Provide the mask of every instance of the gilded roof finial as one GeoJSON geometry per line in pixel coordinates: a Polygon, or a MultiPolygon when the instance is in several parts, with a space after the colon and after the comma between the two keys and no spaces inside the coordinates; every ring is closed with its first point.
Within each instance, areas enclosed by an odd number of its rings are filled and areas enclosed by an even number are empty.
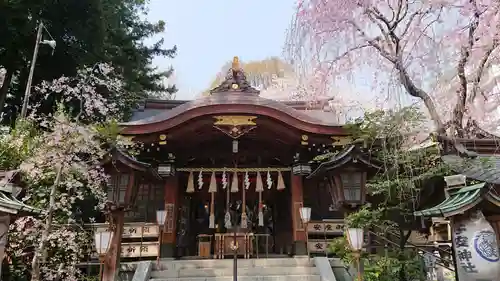
{"type": "Polygon", "coordinates": [[[238,56],[234,56],[232,64],[232,67],[233,71],[238,71],[240,69],[239,60],[238,56]]]}
{"type": "Polygon", "coordinates": [[[233,57],[232,65],[231,69],[229,69],[224,81],[217,87],[213,88],[209,93],[232,92],[237,92],[257,94],[260,92],[251,86],[246,80],[246,76],[242,69],[240,65],[239,58],[236,56],[233,57]]]}

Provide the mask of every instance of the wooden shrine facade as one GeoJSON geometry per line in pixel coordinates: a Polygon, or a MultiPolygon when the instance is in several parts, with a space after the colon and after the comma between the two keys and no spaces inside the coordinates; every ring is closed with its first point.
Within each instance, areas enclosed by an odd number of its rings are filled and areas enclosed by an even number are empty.
{"type": "Polygon", "coordinates": [[[274,255],[305,254],[307,246],[313,252],[321,252],[326,246],[327,239],[342,235],[344,212],[363,204],[365,200],[364,181],[379,168],[361,146],[352,145],[348,135],[342,125],[331,121],[336,119],[334,114],[324,109],[325,102],[281,102],[260,97],[258,91],[250,86],[236,60],[223,83],[211,91],[211,95],[191,101],[165,101],[149,100],[135,114],[131,121],[121,124],[121,134],[133,139],[139,152],[135,158],[120,150],[116,152],[107,168],[112,177],[112,184],[108,191],[110,197],[119,198],[127,207],[119,210],[121,219],[115,219],[120,240],[114,238],[116,253],[121,249],[122,257],[130,256],[119,243],[140,243],[126,233],[132,224],[156,225],[155,235],[144,236],[140,242],[157,243],[157,253],[147,248],[148,253],[156,253],[160,256],[223,258],[228,256],[235,232],[239,246],[238,253],[243,257],[256,257],[274,255]],[[306,226],[302,223],[299,209],[304,206],[311,207],[311,222],[306,226]],[[317,167],[311,162],[316,156],[331,153],[330,160],[317,167]],[[159,227],[155,216],[158,210],[165,211],[165,223],[159,227]],[[306,246],[307,235],[312,238],[306,246]]]}

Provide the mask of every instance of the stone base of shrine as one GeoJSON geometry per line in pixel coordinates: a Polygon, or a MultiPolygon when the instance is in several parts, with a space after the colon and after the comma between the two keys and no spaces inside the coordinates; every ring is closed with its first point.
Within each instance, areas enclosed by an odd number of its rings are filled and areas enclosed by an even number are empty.
{"type": "Polygon", "coordinates": [[[163,243],[161,246],[161,258],[171,258],[176,256],[176,247],[174,243],[163,243]]]}
{"type": "Polygon", "coordinates": [[[307,255],[307,246],[305,241],[294,241],[293,248],[293,254],[297,256],[300,256],[307,255]]]}

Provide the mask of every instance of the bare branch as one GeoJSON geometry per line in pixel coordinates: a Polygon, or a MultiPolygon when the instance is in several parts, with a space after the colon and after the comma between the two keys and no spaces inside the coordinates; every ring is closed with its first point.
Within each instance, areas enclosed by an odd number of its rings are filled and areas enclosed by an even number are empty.
{"type": "Polygon", "coordinates": [[[366,34],[359,26],[358,24],[353,21],[348,22],[354,26],[354,27],[367,43],[378,51],[385,58],[389,61],[395,64],[396,60],[396,59],[393,54],[388,53],[383,47],[378,44],[378,38],[370,39],[366,34]]]}
{"type": "Polygon", "coordinates": [[[500,46],[499,41],[498,39],[494,39],[494,41],[492,45],[485,52],[483,56],[480,61],[479,65],[476,71],[474,78],[472,79],[472,83],[473,83],[471,92],[469,97],[469,101],[472,102],[476,97],[480,89],[479,84],[480,83],[484,73],[487,63],[490,58],[491,54],[500,46]]]}

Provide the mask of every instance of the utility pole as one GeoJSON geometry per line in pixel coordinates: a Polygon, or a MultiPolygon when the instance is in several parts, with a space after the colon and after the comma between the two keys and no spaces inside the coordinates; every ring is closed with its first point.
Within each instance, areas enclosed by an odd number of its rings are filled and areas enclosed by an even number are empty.
{"type": "Polygon", "coordinates": [[[31,90],[34,71],[36,64],[37,57],[40,44],[45,44],[49,45],[52,49],[52,55],[56,46],[56,42],[54,39],[45,27],[43,23],[44,22],[40,22],[38,26],[37,34],[36,39],[33,56],[31,63],[30,70],[27,82],[21,113],[21,118],[25,118],[27,114],[27,107],[28,107],[31,90]],[[46,33],[52,40],[42,40],[42,33],[45,28],[46,33]]]}
{"type": "Polygon", "coordinates": [[[29,101],[31,91],[32,81],[38,53],[39,45],[41,40],[43,28],[43,23],[41,22],[39,23],[36,39],[33,56],[31,63],[30,70],[27,82],[21,113],[21,118],[25,119],[27,112],[27,108],[29,101]]]}

